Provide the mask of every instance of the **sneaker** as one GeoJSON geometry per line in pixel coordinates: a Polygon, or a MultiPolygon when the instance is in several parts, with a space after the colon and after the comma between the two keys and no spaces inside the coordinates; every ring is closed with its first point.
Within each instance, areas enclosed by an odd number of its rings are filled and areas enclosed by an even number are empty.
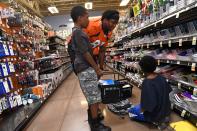
{"type": "MultiPolygon", "coordinates": [[[[104,117],[100,109],[99,108],[98,117],[98,121],[100,122],[104,120],[104,117]]],[[[91,116],[91,114],[90,109],[87,110],[88,114],[88,123],[90,124],[92,119],[91,116]]]]}
{"type": "Polygon", "coordinates": [[[91,131],[111,131],[111,128],[107,126],[106,126],[103,124],[99,122],[95,123],[94,125],[93,122],[91,126],[90,124],[91,131]]]}

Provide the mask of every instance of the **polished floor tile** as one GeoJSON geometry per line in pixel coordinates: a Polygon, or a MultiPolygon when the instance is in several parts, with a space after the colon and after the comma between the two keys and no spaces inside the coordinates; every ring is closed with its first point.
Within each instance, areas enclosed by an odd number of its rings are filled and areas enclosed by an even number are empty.
{"type": "MultiPolygon", "coordinates": [[[[88,106],[85,98],[80,88],[80,86],[77,77],[73,74],[71,74],[62,84],[48,101],[41,109],[34,119],[25,130],[28,131],[90,131],[89,126],[87,120],[87,106],[88,106]]],[[[105,118],[104,123],[112,128],[112,131],[132,131],[130,130],[137,131],[154,131],[158,130],[154,127],[150,125],[144,123],[140,123],[135,121],[130,120],[128,116],[126,116],[123,118],[112,113],[104,106],[106,105],[101,105],[105,118]]],[[[133,104],[137,104],[140,102],[140,98],[141,92],[139,88],[135,87],[133,89],[133,94],[131,99],[130,99],[133,104]]],[[[174,113],[172,113],[171,117],[173,122],[182,120],[181,118],[174,113]]],[[[110,79],[114,77],[112,75],[108,75],[103,77],[103,79],[110,79]]]]}

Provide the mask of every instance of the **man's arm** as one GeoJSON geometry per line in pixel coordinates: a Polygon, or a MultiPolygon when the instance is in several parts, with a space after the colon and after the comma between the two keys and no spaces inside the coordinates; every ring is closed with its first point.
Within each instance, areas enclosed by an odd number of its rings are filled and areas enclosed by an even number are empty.
{"type": "Polygon", "coordinates": [[[103,65],[104,66],[105,57],[106,47],[102,46],[101,45],[99,52],[99,61],[100,69],[103,70],[104,69],[103,65]]]}

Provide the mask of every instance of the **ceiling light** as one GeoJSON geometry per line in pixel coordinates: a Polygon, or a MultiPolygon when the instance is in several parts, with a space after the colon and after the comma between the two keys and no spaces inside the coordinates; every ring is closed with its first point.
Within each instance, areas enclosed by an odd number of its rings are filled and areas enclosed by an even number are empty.
{"type": "Polygon", "coordinates": [[[128,4],[130,0],[122,0],[120,4],[120,6],[126,6],[128,4]]]}
{"type": "Polygon", "coordinates": [[[54,13],[59,13],[59,10],[54,6],[50,6],[52,7],[48,7],[48,10],[51,12],[49,13],[56,14],[54,13]]]}
{"type": "Polygon", "coordinates": [[[88,9],[88,10],[93,8],[93,3],[91,2],[86,2],[85,4],[85,8],[88,9]]]}

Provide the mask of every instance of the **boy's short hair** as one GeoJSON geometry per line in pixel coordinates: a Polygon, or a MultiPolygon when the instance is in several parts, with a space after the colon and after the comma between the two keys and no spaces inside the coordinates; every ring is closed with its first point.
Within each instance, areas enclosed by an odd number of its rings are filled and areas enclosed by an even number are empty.
{"type": "Polygon", "coordinates": [[[139,64],[143,72],[147,73],[151,73],[155,71],[157,66],[157,63],[155,58],[151,56],[145,56],[140,60],[139,64]]]}
{"type": "Polygon", "coordinates": [[[87,12],[87,10],[82,6],[76,6],[72,8],[71,13],[71,17],[73,20],[73,22],[76,22],[79,16],[82,16],[86,14],[87,12]]]}
{"type": "Polygon", "coordinates": [[[103,13],[102,17],[102,21],[104,19],[110,20],[111,19],[115,19],[113,20],[119,21],[119,12],[116,10],[107,10],[103,13]]]}

